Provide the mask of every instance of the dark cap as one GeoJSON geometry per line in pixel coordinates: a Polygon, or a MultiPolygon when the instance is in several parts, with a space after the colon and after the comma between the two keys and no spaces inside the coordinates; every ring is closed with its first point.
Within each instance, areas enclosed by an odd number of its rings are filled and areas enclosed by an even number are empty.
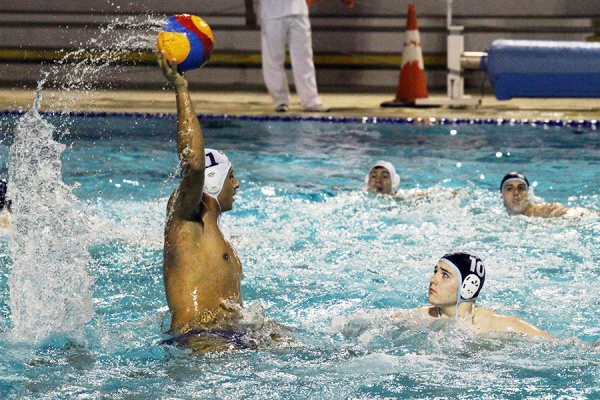
{"type": "Polygon", "coordinates": [[[501,192],[503,189],[504,184],[510,181],[520,181],[526,184],[527,189],[530,185],[525,175],[519,172],[512,172],[505,175],[501,182],[500,189],[501,192]]]}
{"type": "Polygon", "coordinates": [[[476,256],[463,252],[447,253],[439,259],[453,268],[457,273],[459,277],[458,296],[458,303],[472,301],[477,298],[482,288],[485,281],[485,268],[481,260],[476,256]]]}

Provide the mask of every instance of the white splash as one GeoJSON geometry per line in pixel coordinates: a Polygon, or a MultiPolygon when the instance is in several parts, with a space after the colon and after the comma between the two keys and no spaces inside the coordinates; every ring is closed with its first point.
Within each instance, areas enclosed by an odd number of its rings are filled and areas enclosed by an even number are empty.
{"type": "Polygon", "coordinates": [[[12,328],[11,335],[15,341],[38,342],[54,334],[67,333],[72,336],[94,317],[92,287],[95,280],[86,270],[91,259],[87,249],[95,233],[88,231],[92,225],[81,203],[72,192],[73,188],[63,183],[61,155],[66,146],[53,140],[54,133],[64,136],[69,134],[69,119],[61,118],[58,129],[42,118],[39,112],[41,108],[42,89],[54,88],[58,91],[49,95],[52,101],[45,108],[64,117],[79,103],[81,96],[92,97],[96,94],[95,88],[103,76],[120,72],[119,61],[123,55],[151,49],[161,20],[150,15],[139,18],[115,19],[102,28],[98,36],[71,52],[42,72],[32,109],[19,120],[9,155],[9,189],[13,203],[13,232],[8,247],[13,266],[9,279],[12,328]]]}
{"type": "Polygon", "coordinates": [[[11,318],[13,327],[11,335],[14,340],[36,342],[56,333],[76,331],[93,317],[92,287],[94,280],[86,270],[90,258],[87,248],[88,238],[87,221],[80,202],[72,193],[72,188],[63,183],[61,173],[62,165],[60,157],[66,146],[53,140],[54,126],[43,119],[38,110],[41,95],[38,90],[34,108],[22,117],[16,126],[14,142],[10,149],[8,162],[10,192],[13,199],[13,231],[9,245],[9,254],[12,260],[12,270],[9,278],[11,318]]]}

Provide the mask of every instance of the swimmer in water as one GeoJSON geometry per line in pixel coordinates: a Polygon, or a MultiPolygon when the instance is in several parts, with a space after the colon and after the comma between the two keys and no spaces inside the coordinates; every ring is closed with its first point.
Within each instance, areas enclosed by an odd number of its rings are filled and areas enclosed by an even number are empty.
{"type": "MultiPolygon", "coordinates": [[[[484,265],[478,257],[467,253],[458,252],[444,255],[437,263],[434,269],[434,273],[430,280],[428,302],[432,305],[419,307],[416,310],[429,318],[434,319],[446,318],[461,321],[475,334],[495,331],[520,333],[537,336],[550,337],[553,336],[516,317],[503,315],[490,310],[475,306],[475,302],[482,289],[486,275],[484,265]]],[[[405,318],[410,310],[401,310],[394,314],[392,318],[405,318]]]]}
{"type": "Polygon", "coordinates": [[[7,187],[7,183],[6,179],[0,179],[0,228],[9,229],[12,227],[11,218],[12,211],[11,209],[12,201],[6,199],[7,187]]]}
{"type": "MultiPolygon", "coordinates": [[[[177,70],[176,65],[170,65],[162,53],[157,55],[159,65],[164,75],[175,88],[177,111],[177,150],[180,162],[181,173],[178,185],[171,195],[167,207],[164,235],[164,251],[163,274],[167,302],[171,315],[170,334],[187,336],[192,332],[199,332],[198,337],[211,336],[208,351],[230,349],[238,339],[234,332],[229,342],[224,332],[236,324],[242,305],[241,283],[242,273],[242,264],[232,244],[225,238],[220,226],[220,213],[232,210],[236,191],[241,186],[228,159],[221,151],[205,148],[203,134],[191,100],[186,79],[177,70]],[[217,333],[211,335],[211,330],[217,333]]],[[[189,336],[184,342],[190,343],[189,336]]]]}
{"type": "Polygon", "coordinates": [[[369,172],[365,177],[365,181],[368,191],[375,194],[396,195],[396,189],[400,183],[400,178],[393,165],[389,162],[381,160],[376,162],[370,167],[369,172]]]}
{"type": "Polygon", "coordinates": [[[365,177],[365,183],[369,192],[382,195],[390,195],[403,200],[413,197],[426,196],[426,192],[416,189],[412,189],[408,191],[398,191],[397,189],[400,184],[400,178],[391,162],[380,160],[375,163],[369,168],[369,172],[365,177]]]}
{"type": "Polygon", "coordinates": [[[505,175],[501,182],[500,189],[500,193],[505,207],[509,215],[523,215],[531,217],[537,217],[550,218],[563,216],[567,213],[568,209],[560,203],[543,203],[537,204],[532,202],[533,193],[527,178],[521,173],[515,171],[505,175]]]}

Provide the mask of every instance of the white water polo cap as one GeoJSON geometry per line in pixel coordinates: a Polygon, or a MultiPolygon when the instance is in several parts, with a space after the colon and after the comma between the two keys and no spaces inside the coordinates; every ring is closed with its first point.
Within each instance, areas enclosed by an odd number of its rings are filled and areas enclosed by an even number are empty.
{"type": "Polygon", "coordinates": [[[392,188],[395,189],[399,186],[400,182],[400,176],[396,172],[395,168],[391,163],[386,161],[381,160],[374,163],[369,169],[369,173],[365,177],[365,184],[368,184],[369,179],[371,173],[374,168],[379,167],[385,168],[389,173],[392,179],[392,188]]]}
{"type": "Polygon", "coordinates": [[[482,288],[485,281],[485,268],[481,260],[476,256],[462,252],[445,254],[440,260],[450,266],[457,272],[459,280],[457,303],[473,301],[477,298],[482,288]]]}
{"type": "Polygon", "coordinates": [[[223,152],[217,150],[205,148],[205,179],[203,192],[217,200],[229,173],[231,167],[231,163],[223,152]]]}

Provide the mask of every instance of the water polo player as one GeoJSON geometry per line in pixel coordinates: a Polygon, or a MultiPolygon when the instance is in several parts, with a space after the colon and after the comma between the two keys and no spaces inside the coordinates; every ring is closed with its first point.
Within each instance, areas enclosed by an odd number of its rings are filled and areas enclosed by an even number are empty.
{"type": "MultiPolygon", "coordinates": [[[[485,268],[481,260],[476,256],[462,252],[448,253],[441,257],[434,268],[434,273],[430,280],[429,286],[428,301],[431,305],[419,307],[415,310],[432,319],[448,318],[460,321],[476,334],[494,331],[520,333],[539,336],[552,337],[551,335],[516,317],[503,315],[490,310],[474,306],[475,302],[481,291],[485,282],[486,274],[485,268]]],[[[394,314],[394,318],[406,318],[411,310],[401,310],[394,314]]]]}
{"type": "Polygon", "coordinates": [[[365,177],[365,182],[368,191],[375,194],[390,195],[400,200],[406,200],[417,197],[427,196],[429,193],[425,191],[415,188],[407,190],[398,190],[398,186],[400,185],[400,176],[396,173],[396,169],[390,162],[381,160],[376,162],[369,168],[369,172],[365,177]]]}
{"type": "Polygon", "coordinates": [[[400,178],[392,164],[386,161],[380,160],[375,163],[369,168],[369,172],[365,178],[365,182],[369,191],[376,194],[396,195],[396,190],[400,183],[400,178]]]}
{"type": "Polygon", "coordinates": [[[177,108],[177,148],[181,169],[180,182],[168,201],[165,228],[163,276],[167,301],[171,315],[170,332],[176,335],[183,335],[192,331],[205,332],[215,331],[220,333],[209,340],[214,349],[226,349],[235,346],[235,339],[231,343],[221,334],[236,323],[242,303],[241,288],[242,266],[237,254],[231,243],[224,236],[219,225],[221,213],[232,209],[236,191],[240,185],[226,156],[221,152],[205,148],[203,135],[187,87],[187,81],[177,71],[177,66],[166,63],[165,56],[161,52],[158,56],[159,65],[168,81],[175,87],[177,108]]]}
{"type": "Polygon", "coordinates": [[[568,210],[566,207],[558,203],[533,203],[534,196],[528,180],[522,173],[516,172],[512,172],[505,175],[500,184],[500,193],[505,207],[509,215],[523,215],[533,217],[540,217],[549,218],[562,216],[566,214],[568,210]]]}

